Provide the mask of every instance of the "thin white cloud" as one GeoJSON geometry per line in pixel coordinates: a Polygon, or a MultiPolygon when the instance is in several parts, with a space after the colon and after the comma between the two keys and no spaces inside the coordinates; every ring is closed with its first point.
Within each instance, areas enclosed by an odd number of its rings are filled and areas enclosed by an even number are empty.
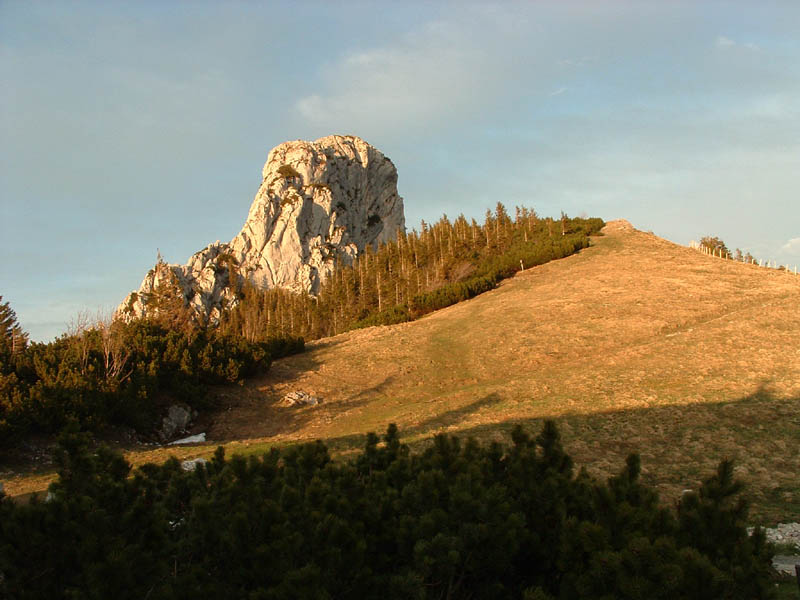
{"type": "Polygon", "coordinates": [[[349,54],[329,67],[325,77],[324,92],[309,95],[299,99],[294,106],[302,117],[320,125],[337,124],[337,128],[374,119],[385,119],[395,121],[427,121],[458,104],[469,101],[480,85],[476,75],[481,56],[460,31],[441,23],[433,23],[392,45],[349,54]]]}
{"type": "Polygon", "coordinates": [[[752,51],[759,51],[760,47],[756,44],[752,42],[739,42],[726,36],[721,35],[716,38],[715,43],[716,46],[722,48],[729,48],[736,47],[745,48],[752,51]]]}
{"type": "Polygon", "coordinates": [[[591,63],[594,59],[589,56],[583,56],[579,58],[573,58],[561,59],[557,61],[557,64],[561,66],[574,67],[579,67],[591,63]]]}
{"type": "Polygon", "coordinates": [[[560,95],[567,91],[568,88],[564,87],[561,87],[548,94],[552,97],[560,95]]]}
{"type": "Polygon", "coordinates": [[[520,77],[516,48],[523,39],[530,41],[530,31],[522,32],[513,20],[509,21],[506,15],[484,11],[479,14],[467,14],[451,20],[430,22],[384,45],[347,54],[327,66],[317,91],[299,98],[294,105],[296,116],[327,131],[385,131],[406,132],[411,128],[427,128],[457,117],[465,118],[484,107],[492,99],[506,94],[514,88],[510,82],[520,77]],[[477,34],[482,42],[476,43],[477,34]]]}
{"type": "Polygon", "coordinates": [[[789,239],[781,248],[782,251],[789,254],[796,255],[794,254],[800,255],[800,237],[789,239]]]}

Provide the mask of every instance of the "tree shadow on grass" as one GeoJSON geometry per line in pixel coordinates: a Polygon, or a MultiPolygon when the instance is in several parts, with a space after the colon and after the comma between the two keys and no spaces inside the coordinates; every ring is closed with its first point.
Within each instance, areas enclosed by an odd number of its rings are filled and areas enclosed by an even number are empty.
{"type": "MultiPolygon", "coordinates": [[[[711,474],[722,459],[732,458],[737,466],[737,474],[746,484],[746,496],[752,503],[751,519],[768,524],[783,521],[800,521],[800,408],[800,396],[780,398],[763,385],[747,396],[722,402],[686,404],[537,418],[511,419],[480,425],[458,426],[470,416],[500,399],[495,393],[400,430],[401,440],[405,440],[415,452],[427,446],[435,434],[445,429],[448,433],[465,439],[471,437],[483,442],[494,440],[510,445],[510,432],[519,424],[530,434],[538,433],[546,420],[553,419],[558,426],[566,449],[575,461],[577,469],[585,467],[594,475],[602,477],[614,475],[624,466],[626,456],[635,452],[642,456],[643,480],[660,488],[666,502],[673,502],[683,489],[697,489],[701,481],[711,474]]],[[[366,432],[325,439],[332,453],[345,457],[363,448],[366,432]]]]}
{"type": "MultiPolygon", "coordinates": [[[[565,448],[577,464],[598,476],[611,476],[621,469],[627,456],[632,453],[641,454],[644,480],[674,495],[685,489],[697,489],[701,481],[712,473],[722,459],[733,459],[739,476],[746,484],[746,496],[752,504],[751,518],[767,523],[800,519],[800,396],[779,398],[763,385],[750,394],[734,400],[711,403],[697,403],[603,412],[592,414],[569,414],[553,418],[560,430],[565,448]]],[[[534,434],[541,430],[545,418],[511,420],[459,429],[457,435],[485,441],[492,439],[509,442],[511,430],[518,425],[534,434]]]]}

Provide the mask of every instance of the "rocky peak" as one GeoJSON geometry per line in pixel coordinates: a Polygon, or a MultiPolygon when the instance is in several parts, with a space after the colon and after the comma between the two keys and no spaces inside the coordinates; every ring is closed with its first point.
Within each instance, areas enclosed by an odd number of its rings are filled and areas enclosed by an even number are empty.
{"type": "Polygon", "coordinates": [[[158,310],[152,300],[160,286],[171,285],[183,294],[186,303],[201,320],[217,321],[221,311],[232,306],[236,300],[230,286],[233,279],[246,278],[261,288],[281,287],[297,292],[317,293],[320,285],[333,271],[337,259],[348,264],[368,247],[392,240],[404,226],[403,200],[397,193],[397,172],[391,161],[378,150],[357,137],[333,135],[311,142],[299,141],[286,142],[272,149],[262,172],[262,181],[241,232],[228,243],[215,243],[194,254],[185,265],[158,264],[145,278],[138,292],[131,293],[117,310],[123,319],[141,318],[158,310]]]}

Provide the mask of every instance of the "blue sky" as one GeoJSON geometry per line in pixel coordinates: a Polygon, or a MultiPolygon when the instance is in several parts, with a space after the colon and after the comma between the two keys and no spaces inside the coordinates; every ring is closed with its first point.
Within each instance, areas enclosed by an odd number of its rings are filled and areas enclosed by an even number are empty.
{"type": "Polygon", "coordinates": [[[359,135],[384,152],[397,166],[408,226],[460,213],[478,218],[497,203],[533,206],[541,215],[578,214],[630,220],[637,227],[682,244],[709,234],[766,259],[800,265],[800,2],[532,2],[528,3],[402,2],[0,2],[0,251],[0,291],[36,341],[61,335],[80,311],[112,310],[138,284],[160,251],[168,261],[181,263],[211,241],[231,239],[243,225],[269,150],[287,139],[314,139],[334,133],[359,135]]]}

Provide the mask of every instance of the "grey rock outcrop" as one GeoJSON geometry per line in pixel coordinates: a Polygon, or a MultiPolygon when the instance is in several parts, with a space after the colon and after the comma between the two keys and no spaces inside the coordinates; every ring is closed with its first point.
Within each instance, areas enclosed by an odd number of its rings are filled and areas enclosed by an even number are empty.
{"type": "Polygon", "coordinates": [[[204,458],[200,457],[193,459],[185,460],[181,462],[181,467],[183,471],[191,472],[196,470],[199,465],[204,465],[209,462],[204,458]]]}
{"type": "Polygon", "coordinates": [[[321,403],[321,399],[315,396],[302,391],[291,391],[282,398],[282,403],[286,406],[296,406],[301,405],[312,406],[316,406],[321,403]]]}
{"type": "Polygon", "coordinates": [[[166,445],[180,445],[198,443],[202,443],[206,441],[206,434],[207,433],[203,432],[198,434],[193,435],[170,442],[166,445]]]}
{"type": "Polygon", "coordinates": [[[403,202],[397,191],[397,172],[391,161],[378,150],[357,137],[333,135],[311,142],[301,141],[285,142],[271,150],[262,173],[262,181],[241,232],[229,243],[215,243],[194,254],[185,265],[159,263],[148,273],[138,291],[130,294],[117,309],[117,316],[127,320],[150,315],[159,309],[153,299],[157,291],[172,286],[183,296],[182,300],[200,320],[216,322],[223,310],[235,304],[234,284],[246,278],[262,289],[277,287],[314,294],[333,270],[337,259],[347,265],[367,247],[392,240],[404,226],[403,202]]]}
{"type": "Polygon", "coordinates": [[[175,404],[169,407],[167,413],[163,418],[161,427],[159,431],[159,435],[163,441],[170,439],[178,432],[185,431],[193,418],[192,411],[187,405],[175,404]]]}

